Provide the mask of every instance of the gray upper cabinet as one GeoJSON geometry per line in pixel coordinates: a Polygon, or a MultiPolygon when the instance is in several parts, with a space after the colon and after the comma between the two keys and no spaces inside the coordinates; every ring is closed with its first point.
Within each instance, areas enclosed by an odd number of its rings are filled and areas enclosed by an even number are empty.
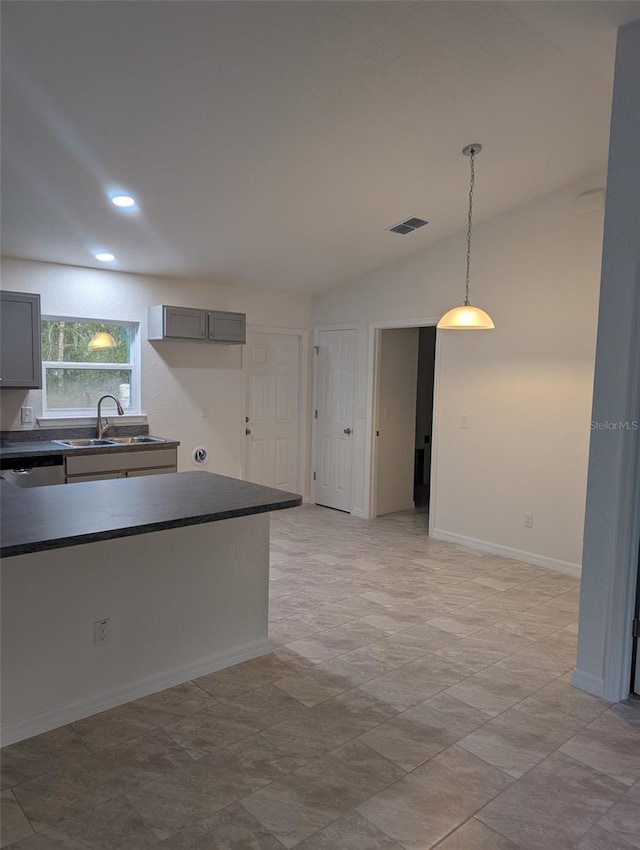
{"type": "Polygon", "coordinates": [[[148,322],[148,339],[153,340],[177,339],[244,344],[246,340],[246,315],[242,313],[209,310],[163,305],[149,307],[148,322]]]}
{"type": "Polygon", "coordinates": [[[42,383],[41,352],[41,327],[40,296],[36,294],[2,291],[0,295],[0,387],[32,389],[40,388],[42,383]]]}

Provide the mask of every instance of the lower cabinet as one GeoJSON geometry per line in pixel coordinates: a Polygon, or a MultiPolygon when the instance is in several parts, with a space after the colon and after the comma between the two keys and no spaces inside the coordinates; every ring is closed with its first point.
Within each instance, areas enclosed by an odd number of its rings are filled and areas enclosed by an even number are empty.
{"type": "Polygon", "coordinates": [[[173,473],[177,472],[177,447],[163,449],[142,451],[129,450],[124,452],[106,453],[102,454],[93,450],[91,454],[67,456],[66,461],[66,483],[72,483],[159,474],[173,473]]]}

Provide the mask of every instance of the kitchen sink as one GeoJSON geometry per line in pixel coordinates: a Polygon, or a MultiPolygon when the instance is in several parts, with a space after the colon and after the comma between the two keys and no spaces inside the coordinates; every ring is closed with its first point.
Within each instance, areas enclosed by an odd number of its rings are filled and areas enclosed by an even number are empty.
{"type": "Polygon", "coordinates": [[[105,439],[71,439],[69,440],[56,440],[55,442],[62,445],[73,448],[80,448],[98,446],[106,446],[113,445],[113,441],[105,439]]]}
{"type": "Polygon", "coordinates": [[[139,436],[125,437],[117,437],[109,438],[108,442],[116,444],[133,444],[166,442],[161,438],[154,437],[143,435],[139,436]]]}

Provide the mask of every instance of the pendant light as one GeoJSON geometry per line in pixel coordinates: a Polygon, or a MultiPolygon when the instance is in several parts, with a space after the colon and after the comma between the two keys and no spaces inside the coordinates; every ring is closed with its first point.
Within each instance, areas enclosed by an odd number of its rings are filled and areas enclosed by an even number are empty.
{"type": "Polygon", "coordinates": [[[96,332],[92,337],[88,344],[88,350],[94,350],[110,348],[116,348],[116,342],[113,336],[109,332],[96,332]]]}
{"type": "Polygon", "coordinates": [[[475,184],[475,156],[482,150],[482,146],[476,142],[463,148],[462,153],[470,158],[470,180],[467,239],[466,278],[465,300],[461,306],[453,308],[442,316],[437,325],[438,329],[466,329],[470,330],[493,329],[495,325],[491,318],[485,311],[470,304],[469,298],[471,243],[473,195],[475,184]]]}

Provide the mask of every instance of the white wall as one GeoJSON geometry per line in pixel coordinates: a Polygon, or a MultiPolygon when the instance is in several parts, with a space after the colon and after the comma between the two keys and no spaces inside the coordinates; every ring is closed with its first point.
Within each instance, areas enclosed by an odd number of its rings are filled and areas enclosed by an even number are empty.
{"type": "MultiPolygon", "coordinates": [[[[436,478],[431,501],[432,528],[439,534],[560,568],[577,571],[581,556],[602,233],[602,213],[576,214],[578,193],[604,184],[604,175],[597,174],[474,227],[471,300],[489,311],[496,323],[495,332],[439,332],[433,458],[436,478]],[[534,528],[523,527],[523,512],[535,513],[534,528]],[[470,415],[470,429],[459,429],[459,416],[470,415]]],[[[395,320],[406,325],[415,320],[438,316],[463,299],[466,240],[461,233],[349,284],[316,295],[312,317],[317,325],[353,321],[358,329],[358,379],[354,449],[354,512],[367,514],[365,433],[368,412],[369,322],[395,320]]]]}
{"type": "MultiPolygon", "coordinates": [[[[628,695],[631,657],[631,624],[638,566],[638,538],[640,530],[640,463],[637,431],[622,427],[594,430],[591,437],[577,667],[573,681],[591,692],[618,700],[628,695]]],[[[594,422],[629,423],[630,429],[640,420],[640,358],[638,334],[640,319],[640,104],[637,85],[640,78],[640,20],[619,30],[613,98],[597,353],[592,414],[594,422]]]]}
{"type": "Polygon", "coordinates": [[[380,332],[380,353],[378,405],[376,426],[379,436],[376,440],[377,452],[377,515],[411,509],[414,504],[413,493],[418,350],[418,328],[400,329],[385,329],[380,332]]]}
{"type": "MultiPolygon", "coordinates": [[[[238,287],[3,258],[2,289],[40,293],[42,314],[115,319],[140,322],[142,343],[142,409],[149,419],[150,433],[180,439],[179,471],[195,469],[191,457],[192,450],[201,445],[210,452],[208,470],[237,477],[241,474],[244,439],[241,368],[242,347],[179,341],[147,342],[147,307],[154,304],[168,304],[246,312],[248,325],[308,329],[310,325],[310,298],[305,295],[295,295],[258,289],[238,287]]],[[[6,390],[2,391],[2,430],[20,429],[20,406],[31,405],[37,417],[42,411],[42,391],[6,390]]],[[[308,414],[305,410],[303,433],[308,430],[308,414]]]]}
{"type": "MultiPolygon", "coordinates": [[[[259,514],[6,558],[3,562],[2,591],[2,742],[7,744],[268,652],[269,514],[259,514]],[[109,644],[98,647],[94,645],[94,623],[104,618],[111,619],[109,644]]],[[[93,493],[112,482],[73,485],[93,493]]]]}

